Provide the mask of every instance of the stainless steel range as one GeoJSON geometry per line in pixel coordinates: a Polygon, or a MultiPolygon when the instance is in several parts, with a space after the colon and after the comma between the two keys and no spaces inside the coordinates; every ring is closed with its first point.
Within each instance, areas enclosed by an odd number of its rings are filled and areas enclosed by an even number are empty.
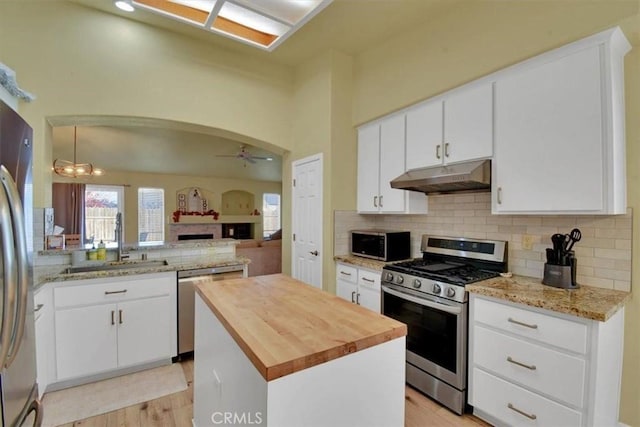
{"type": "Polygon", "coordinates": [[[408,325],[406,361],[407,383],[443,404],[458,414],[463,414],[466,405],[467,359],[468,299],[465,285],[497,276],[507,268],[507,242],[423,235],[421,244],[422,258],[387,265],[382,272],[382,313],[408,325]]]}

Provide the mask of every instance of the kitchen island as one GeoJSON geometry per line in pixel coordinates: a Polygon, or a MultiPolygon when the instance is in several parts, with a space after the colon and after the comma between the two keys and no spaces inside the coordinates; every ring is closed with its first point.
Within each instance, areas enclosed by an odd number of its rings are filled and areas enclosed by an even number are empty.
{"type": "Polygon", "coordinates": [[[346,301],[282,274],[213,282],[203,281],[196,286],[195,353],[194,382],[194,424],[198,427],[214,425],[326,426],[402,426],[404,422],[405,346],[406,325],[346,301]]]}

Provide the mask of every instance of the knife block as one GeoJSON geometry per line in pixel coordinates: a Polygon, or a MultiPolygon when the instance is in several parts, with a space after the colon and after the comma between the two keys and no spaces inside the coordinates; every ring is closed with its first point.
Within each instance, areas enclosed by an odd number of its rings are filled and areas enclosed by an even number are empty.
{"type": "Polygon", "coordinates": [[[580,288],[575,279],[576,275],[576,261],[575,257],[570,257],[570,265],[565,266],[561,265],[556,265],[545,263],[544,268],[544,274],[542,282],[545,285],[566,289],[575,289],[580,288]]]}

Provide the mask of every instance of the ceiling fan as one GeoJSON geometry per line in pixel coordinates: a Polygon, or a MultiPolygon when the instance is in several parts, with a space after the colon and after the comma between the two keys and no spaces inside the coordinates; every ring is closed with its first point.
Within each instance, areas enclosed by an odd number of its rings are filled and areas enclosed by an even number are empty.
{"type": "Polygon", "coordinates": [[[216,157],[236,158],[244,161],[246,167],[246,161],[252,164],[256,164],[256,160],[264,160],[271,161],[274,159],[271,157],[253,156],[248,150],[247,152],[246,146],[242,145],[239,152],[234,155],[216,155],[216,157]]]}

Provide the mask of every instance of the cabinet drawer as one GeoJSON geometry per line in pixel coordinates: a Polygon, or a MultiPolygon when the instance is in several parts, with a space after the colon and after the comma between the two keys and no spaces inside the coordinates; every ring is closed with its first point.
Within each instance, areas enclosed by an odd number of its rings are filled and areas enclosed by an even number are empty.
{"type": "Polygon", "coordinates": [[[336,270],[337,279],[353,283],[357,283],[358,279],[358,272],[357,268],[343,264],[337,264],[337,272],[336,270]]]}
{"type": "Polygon", "coordinates": [[[506,425],[519,426],[577,426],[582,425],[582,413],[564,406],[491,375],[475,367],[473,374],[472,406],[500,420],[506,425]]]}
{"type": "Polygon", "coordinates": [[[359,286],[361,286],[377,290],[380,290],[381,272],[374,272],[366,270],[359,269],[358,274],[358,282],[359,286]]]}
{"type": "Polygon", "coordinates": [[[525,337],[582,354],[586,354],[588,329],[586,324],[580,323],[543,314],[516,307],[490,301],[480,298],[474,297],[474,320],[525,337]]]}
{"type": "Polygon", "coordinates": [[[516,338],[479,326],[474,326],[473,335],[473,361],[476,366],[484,368],[523,385],[577,407],[582,407],[583,403],[586,375],[586,363],[583,359],[516,338]]]}
{"type": "Polygon", "coordinates": [[[54,289],[54,296],[56,308],[115,302],[134,299],[166,295],[170,294],[171,286],[176,286],[176,279],[172,276],[148,276],[146,277],[134,278],[106,283],[99,283],[93,284],[87,281],[83,284],[72,286],[67,286],[54,289]]]}

